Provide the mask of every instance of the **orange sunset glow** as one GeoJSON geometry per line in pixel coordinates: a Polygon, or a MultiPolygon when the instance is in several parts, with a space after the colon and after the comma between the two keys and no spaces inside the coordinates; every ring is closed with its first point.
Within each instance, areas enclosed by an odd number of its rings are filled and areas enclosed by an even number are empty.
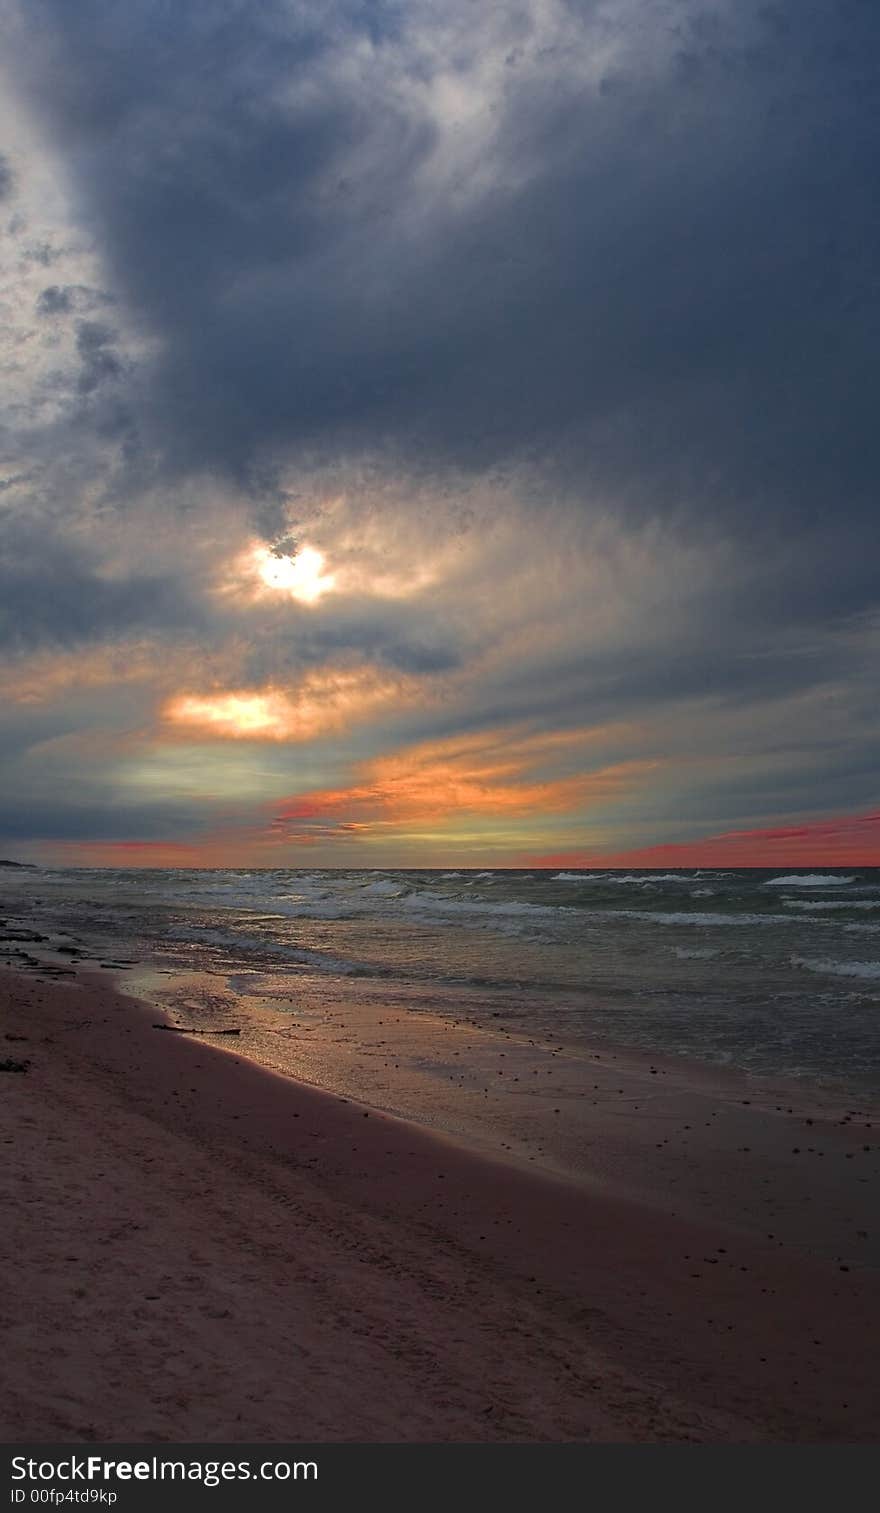
{"type": "Polygon", "coordinates": [[[348,788],[307,793],[287,801],[277,811],[272,826],[289,833],[299,822],[315,818],[355,820],[367,830],[439,822],[454,816],[468,816],[473,824],[499,816],[565,813],[596,802],[633,782],[642,770],[639,763],[625,763],[593,771],[538,778],[536,774],[546,757],[579,748],[579,734],[546,736],[505,731],[427,744],[366,763],[348,788]]]}

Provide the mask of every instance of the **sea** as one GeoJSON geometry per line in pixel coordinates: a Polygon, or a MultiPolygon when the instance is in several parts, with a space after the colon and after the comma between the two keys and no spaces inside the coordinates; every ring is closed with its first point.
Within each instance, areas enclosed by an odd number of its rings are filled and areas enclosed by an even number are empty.
{"type": "Polygon", "coordinates": [[[73,946],[135,971],[136,966],[178,981],[190,974],[221,985],[227,1001],[273,994],[275,1014],[313,1012],[331,1019],[336,1004],[357,1015],[359,1005],[392,1004],[399,1023],[411,1015],[461,1019],[489,1034],[516,1035],[573,1049],[612,1045],[863,1096],[880,1092],[880,868],[795,870],[336,870],[304,869],[158,870],[11,868],[0,871],[0,905],[8,952],[36,949],[15,936],[39,935],[53,949],[73,946]]]}

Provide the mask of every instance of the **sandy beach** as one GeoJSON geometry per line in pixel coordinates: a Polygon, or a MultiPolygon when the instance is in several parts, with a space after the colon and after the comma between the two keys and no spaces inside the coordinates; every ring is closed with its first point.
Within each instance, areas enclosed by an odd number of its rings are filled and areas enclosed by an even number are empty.
{"type": "MultiPolygon", "coordinates": [[[[737,1226],[696,1220],[597,1183],[585,1184],[499,1158],[248,1062],[208,1039],[156,1030],[157,1011],[123,996],[94,972],[56,983],[7,972],[2,977],[3,1056],[28,1068],[2,1075],[4,1253],[2,1435],[5,1441],[518,1441],[865,1442],[877,1439],[880,1372],[870,1338],[878,1316],[878,1276],[861,1260],[855,1236],[846,1262],[737,1226]]],[[[865,1194],[874,1185],[871,1136],[845,1128],[837,1134],[872,1163],[863,1173],[865,1194]]]]}

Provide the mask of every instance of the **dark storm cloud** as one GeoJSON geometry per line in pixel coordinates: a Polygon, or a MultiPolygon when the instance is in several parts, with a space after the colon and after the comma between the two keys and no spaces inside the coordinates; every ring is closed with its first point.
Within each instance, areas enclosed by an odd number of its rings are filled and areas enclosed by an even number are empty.
{"type": "MultiPolygon", "coordinates": [[[[437,125],[414,93],[378,87],[409,72],[429,85],[439,66],[426,44],[428,12],[346,3],[315,11],[275,3],[184,6],[37,0],[27,11],[59,45],[53,64],[36,47],[31,56],[33,85],[61,140],[74,142],[80,189],[125,298],[164,343],[154,386],[154,416],[167,451],[182,466],[226,466],[244,478],[277,448],[368,447],[472,466],[549,455],[590,494],[639,508],[813,528],[828,510],[860,523],[859,554],[872,536],[880,431],[874,422],[880,219],[875,191],[880,13],[872,3],[676,4],[644,13],[645,38],[626,30],[602,77],[529,70],[530,22],[511,10],[509,81],[494,103],[497,118],[485,165],[498,188],[433,203],[419,178],[437,144],[437,125]],[[370,37],[375,72],[334,69],[334,56],[370,37]],[[532,164],[519,183],[510,166],[532,164]]],[[[598,43],[614,37],[614,9],[581,4],[569,8],[598,43]]]]}
{"type": "Polygon", "coordinates": [[[203,611],[182,582],[170,575],[131,574],[119,579],[108,578],[72,541],[24,522],[7,522],[0,543],[0,643],[7,654],[53,645],[68,648],[139,631],[191,627],[200,623],[203,611]]]}
{"type": "Polygon", "coordinates": [[[0,641],[8,650],[27,649],[49,643],[68,646],[167,623],[187,623],[193,616],[183,609],[179,595],[167,580],[133,576],[120,583],[109,583],[84,571],[68,570],[64,565],[44,563],[32,571],[19,567],[9,570],[0,565],[0,641]]]}
{"type": "Polygon", "coordinates": [[[0,202],[10,197],[12,192],[14,180],[11,166],[6,155],[0,150],[0,202]]]}

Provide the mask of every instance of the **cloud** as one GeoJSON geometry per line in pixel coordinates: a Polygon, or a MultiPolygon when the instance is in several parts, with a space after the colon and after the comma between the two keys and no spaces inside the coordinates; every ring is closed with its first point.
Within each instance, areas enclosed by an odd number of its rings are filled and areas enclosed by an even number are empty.
{"type": "MultiPolygon", "coordinates": [[[[420,792],[442,798],[466,779],[455,741],[492,741],[495,730],[572,735],[572,754],[597,728],[625,730],[602,763],[633,778],[604,792],[607,829],[663,839],[828,807],[868,808],[875,752],[879,447],[874,412],[880,225],[874,192],[877,7],[755,0],[528,0],[497,6],[263,0],[166,6],[158,0],[0,0],[8,38],[9,102],[0,105],[0,194],[7,219],[0,305],[0,377],[11,400],[0,424],[0,627],[7,679],[30,720],[89,723],[150,746],[142,766],[98,765],[133,825],[146,824],[134,781],[193,783],[180,765],[187,741],[217,750],[236,728],[240,780],[252,797],[271,746],[273,785],[287,745],[321,749],[324,817],[281,816],[331,847],[344,826],[426,827],[420,792]],[[291,581],[308,550],[325,558],[310,595],[266,582],[260,563],[291,581]]],[[[500,825],[569,814],[586,846],[597,809],[578,810],[588,760],[566,772],[514,745],[521,767],[502,779],[475,768],[469,792],[500,825]]],[[[7,708],[1,721],[15,750],[28,722],[7,708]]]]}
{"type": "MultiPolygon", "coordinates": [[[[90,311],[113,303],[112,299],[106,292],[82,285],[72,284],[59,285],[55,284],[42,288],[35,301],[35,310],[38,315],[51,318],[64,317],[75,312],[90,311]]],[[[82,345],[89,347],[89,336],[82,339],[82,345]]],[[[112,335],[108,332],[108,340],[112,340],[112,335]]]]}
{"type": "Polygon", "coordinates": [[[10,654],[49,643],[66,650],[72,643],[89,642],[157,627],[181,631],[198,619],[198,610],[172,575],[133,572],[122,579],[109,578],[89,557],[62,536],[46,534],[39,529],[32,533],[8,530],[4,550],[0,550],[0,638],[10,654]]]}
{"type": "Polygon", "coordinates": [[[91,321],[81,321],[77,328],[76,345],[82,364],[78,384],[81,394],[91,394],[102,382],[119,378],[123,371],[122,363],[114,349],[115,333],[103,323],[91,321]]]}
{"type": "Polygon", "coordinates": [[[37,314],[51,316],[67,314],[73,309],[73,300],[71,288],[52,285],[42,290],[36,302],[37,314]]]}
{"type": "Polygon", "coordinates": [[[277,839],[308,841],[316,825],[323,837],[347,838],[354,831],[366,838],[384,838],[388,832],[426,823],[441,829],[451,820],[468,822],[475,831],[487,820],[541,816],[576,811],[619,791],[644,773],[644,764],[630,763],[596,767],[593,771],[568,770],[582,758],[595,736],[587,732],[534,733],[507,729],[427,743],[365,762],[352,785],[342,789],[302,793],[277,807],[270,829],[277,839]]]}
{"type": "Polygon", "coordinates": [[[74,146],[76,179],[118,291],[159,342],[151,389],[155,433],[180,466],[225,466],[244,478],[293,446],[329,455],[381,445],[410,460],[480,467],[536,454],[618,508],[676,511],[816,526],[831,504],[869,531],[878,447],[870,402],[879,225],[869,189],[873,161],[872,75],[880,24],[871,6],[716,3],[538,5],[495,8],[476,22],[470,5],[370,8],[338,2],[317,17],[299,5],[190,5],[173,19],[152,0],[123,7],[42,0],[26,8],[18,37],[27,77],[60,147],[74,146]]]}

